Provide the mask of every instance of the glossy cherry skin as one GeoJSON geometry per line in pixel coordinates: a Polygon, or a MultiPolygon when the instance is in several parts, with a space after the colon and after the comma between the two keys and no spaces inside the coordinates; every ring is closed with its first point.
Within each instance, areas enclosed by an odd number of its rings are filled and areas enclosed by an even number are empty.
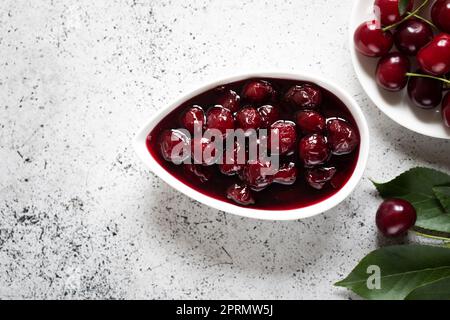
{"type": "Polygon", "coordinates": [[[400,199],[391,199],[383,202],[378,209],[376,215],[376,224],[378,228],[382,234],[388,237],[397,237],[402,235],[406,233],[410,228],[414,226],[417,217],[415,208],[407,201],[400,199]]]}
{"type": "Polygon", "coordinates": [[[257,110],[256,108],[249,106],[243,108],[236,113],[236,118],[237,126],[245,131],[251,129],[252,129],[256,130],[260,128],[262,121],[260,114],[257,110]]]}
{"type": "Polygon", "coordinates": [[[247,206],[255,203],[255,201],[253,197],[252,192],[248,186],[241,184],[234,184],[227,189],[227,198],[234,201],[239,204],[247,206]]]}
{"type": "MultiPolygon", "coordinates": [[[[374,6],[374,10],[375,14],[380,14],[380,21],[383,26],[388,26],[393,24],[401,20],[402,18],[399,11],[399,0],[375,0],[374,6]]],[[[410,0],[406,11],[410,11],[413,9],[414,1],[410,0]]]]}
{"type": "Polygon", "coordinates": [[[370,57],[380,57],[384,55],[389,52],[393,45],[393,37],[391,31],[383,31],[380,27],[375,20],[362,23],[356,30],[354,34],[354,41],[356,50],[363,55],[370,57]]]}
{"type": "Polygon", "coordinates": [[[322,190],[326,183],[332,179],[336,172],[336,168],[332,167],[328,168],[324,168],[320,168],[308,169],[306,172],[306,180],[310,186],[318,190],[322,190]]]}
{"type": "Polygon", "coordinates": [[[298,127],[299,127],[303,134],[322,133],[326,126],[326,120],[324,116],[319,113],[315,111],[309,110],[304,110],[306,111],[301,111],[296,114],[296,123],[298,127]]]}
{"type": "MultiPolygon", "coordinates": [[[[291,153],[294,151],[297,140],[297,136],[296,127],[295,123],[290,121],[280,120],[270,125],[269,139],[269,143],[268,147],[271,148],[271,142],[270,138],[272,134],[278,138],[279,152],[277,152],[281,155],[286,155],[291,153]]],[[[273,153],[277,150],[272,150],[273,153]]]]}
{"type": "Polygon", "coordinates": [[[217,104],[222,106],[223,107],[228,109],[233,113],[238,111],[240,107],[240,97],[235,91],[231,90],[227,90],[226,92],[222,94],[222,95],[217,102],[217,104]]]}
{"type": "Polygon", "coordinates": [[[274,168],[272,168],[271,163],[267,161],[263,162],[258,160],[249,160],[242,170],[239,174],[239,176],[242,181],[250,186],[252,190],[258,191],[262,190],[268,186],[273,183],[274,175],[276,172],[274,168]]]}
{"type": "Polygon", "coordinates": [[[234,118],[232,112],[228,109],[218,105],[210,108],[207,112],[207,127],[210,129],[217,129],[225,135],[227,129],[234,129],[234,118]]]}
{"type": "Polygon", "coordinates": [[[274,177],[274,182],[280,184],[286,185],[290,185],[294,184],[297,178],[298,172],[298,171],[294,163],[290,162],[292,163],[283,164],[275,174],[274,177]]]}
{"type": "Polygon", "coordinates": [[[442,112],[444,123],[447,127],[450,127],[450,92],[447,92],[447,93],[444,97],[442,105],[442,112]]]}
{"type": "Polygon", "coordinates": [[[412,18],[405,21],[398,26],[394,34],[394,42],[398,50],[403,53],[407,55],[415,56],[418,52],[418,51],[432,40],[434,35],[432,27],[428,23],[416,18],[412,18]]]}
{"type": "Polygon", "coordinates": [[[245,149],[241,147],[241,145],[237,142],[235,142],[234,147],[232,154],[228,154],[227,150],[224,150],[222,162],[218,165],[221,173],[225,175],[231,176],[236,174],[240,172],[243,168],[246,162],[247,155],[246,154],[245,149]]]}
{"type": "Polygon", "coordinates": [[[160,152],[163,158],[167,161],[175,163],[180,164],[189,157],[190,145],[191,141],[187,134],[181,130],[170,129],[172,130],[165,130],[159,138],[159,142],[160,152]]]}
{"type": "Polygon", "coordinates": [[[299,147],[299,155],[303,162],[305,166],[310,167],[320,165],[326,162],[330,157],[330,151],[328,146],[327,141],[323,135],[319,134],[313,134],[304,137],[300,140],[299,147]]]}
{"type": "Polygon", "coordinates": [[[192,159],[194,164],[202,164],[206,166],[210,166],[216,163],[218,159],[218,155],[216,145],[213,141],[205,137],[200,137],[202,138],[192,139],[191,144],[192,159]]]}
{"type": "Polygon", "coordinates": [[[311,84],[305,84],[301,85],[292,86],[285,95],[285,101],[294,106],[300,109],[316,109],[320,106],[322,99],[322,94],[320,89],[315,86],[311,84]]]}
{"type": "Polygon", "coordinates": [[[403,89],[407,84],[408,80],[406,73],[410,71],[410,62],[407,56],[399,52],[392,52],[387,54],[379,60],[376,70],[376,80],[378,85],[384,89],[390,91],[399,91],[403,89]]]}
{"type": "Polygon", "coordinates": [[[450,0],[437,0],[433,5],[431,11],[431,15],[433,23],[442,31],[448,33],[450,33],[450,0]]]}
{"type": "Polygon", "coordinates": [[[243,89],[242,96],[248,101],[255,104],[261,104],[270,100],[273,96],[275,92],[272,86],[269,82],[262,80],[258,80],[256,81],[252,81],[246,84],[243,89]]]}
{"type": "Polygon", "coordinates": [[[181,122],[182,126],[186,128],[190,133],[194,133],[194,128],[197,124],[197,129],[198,129],[202,130],[203,126],[205,123],[205,114],[203,110],[200,106],[195,105],[190,108],[183,114],[181,118],[181,122]]]}
{"type": "Polygon", "coordinates": [[[261,120],[261,127],[263,128],[267,128],[279,119],[280,116],[278,108],[274,106],[270,105],[265,105],[258,108],[258,113],[260,114],[261,120]]]}
{"type": "Polygon", "coordinates": [[[341,119],[332,119],[327,122],[328,144],[330,148],[332,153],[336,155],[341,155],[348,154],[352,152],[356,149],[360,142],[359,136],[354,128],[347,122],[341,119]]]}
{"type": "Polygon", "coordinates": [[[441,34],[435,36],[432,41],[418,51],[417,60],[420,67],[425,73],[431,74],[437,76],[441,76],[446,74],[450,72],[450,34],[441,33],[441,34]]]}
{"type": "MultiPolygon", "coordinates": [[[[430,109],[434,108],[439,105],[442,99],[442,83],[441,81],[428,78],[410,77],[408,84],[408,94],[412,102],[418,107],[425,109],[430,109]]],[[[420,73],[420,71],[417,72],[420,73]]]]}

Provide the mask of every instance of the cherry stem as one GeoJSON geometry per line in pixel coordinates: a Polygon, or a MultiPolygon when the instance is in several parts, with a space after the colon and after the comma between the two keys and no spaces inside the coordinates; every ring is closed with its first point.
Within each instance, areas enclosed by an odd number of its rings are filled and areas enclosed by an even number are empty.
{"type": "Polygon", "coordinates": [[[407,20],[417,14],[422,8],[426,6],[429,1],[430,0],[424,0],[424,2],[416,9],[410,13],[401,20],[396,23],[393,24],[382,29],[384,32],[396,27],[397,26],[401,24],[403,22],[407,20]]]}
{"type": "MultiPolygon", "coordinates": [[[[430,25],[432,27],[436,29],[438,29],[437,26],[432,23],[432,22],[425,18],[417,14],[413,14],[413,18],[414,17],[423,21],[430,25]]],[[[408,14],[410,13],[409,11],[408,14]]]]}
{"type": "Polygon", "coordinates": [[[412,73],[408,73],[410,72],[406,73],[406,76],[413,77],[417,77],[428,78],[441,81],[447,84],[448,85],[450,85],[450,80],[446,80],[448,79],[433,76],[424,74],[412,73]]]}

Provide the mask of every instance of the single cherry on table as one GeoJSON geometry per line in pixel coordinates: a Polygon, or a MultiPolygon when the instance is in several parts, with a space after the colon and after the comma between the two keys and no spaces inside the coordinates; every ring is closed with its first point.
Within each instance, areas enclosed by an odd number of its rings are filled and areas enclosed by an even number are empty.
{"type": "Polygon", "coordinates": [[[415,208],[408,201],[401,199],[390,199],[383,202],[380,206],[376,214],[376,224],[378,228],[382,234],[388,237],[397,237],[402,235],[406,233],[410,228],[414,226],[417,217],[415,208]]]}
{"type": "Polygon", "coordinates": [[[360,137],[355,120],[345,104],[331,92],[311,82],[273,78],[253,78],[225,84],[202,93],[186,101],[167,115],[148,135],[147,146],[151,155],[164,169],[181,182],[207,196],[240,206],[270,210],[289,210],[309,206],[325,200],[340,190],[352,176],[358,160],[360,137]],[[279,139],[279,150],[266,150],[270,156],[275,158],[251,158],[253,146],[249,144],[252,140],[258,148],[271,141],[272,136],[279,139]],[[240,129],[254,129],[245,131],[242,142],[234,137],[240,129]],[[213,137],[208,136],[209,129],[217,129],[213,137]],[[232,148],[228,150],[227,140],[232,140],[232,148]],[[195,124],[201,131],[192,130],[195,124]],[[215,143],[224,143],[223,149],[215,143]]]}

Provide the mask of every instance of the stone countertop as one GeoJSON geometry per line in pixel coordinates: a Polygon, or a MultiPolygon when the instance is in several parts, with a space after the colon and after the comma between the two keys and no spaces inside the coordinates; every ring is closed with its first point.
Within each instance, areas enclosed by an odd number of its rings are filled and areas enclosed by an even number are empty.
{"type": "Polygon", "coordinates": [[[0,298],[124,298],[339,299],[355,298],[347,290],[333,287],[333,283],[347,274],[364,255],[384,242],[375,231],[374,214],[380,201],[368,179],[387,180],[411,167],[419,165],[449,170],[449,142],[424,137],[400,127],[385,116],[371,103],[356,79],[349,56],[347,23],[353,1],[275,1],[197,0],[181,3],[176,1],[123,1],[3,0],[0,5],[0,278],[0,298]],[[145,169],[131,148],[131,140],[144,121],[179,95],[207,81],[232,73],[270,69],[310,72],[322,74],[339,83],[358,101],[368,119],[371,133],[370,159],[364,178],[349,198],[336,208],[322,215],[302,221],[288,222],[257,221],[225,214],[202,205],[173,190],[145,169]]]}

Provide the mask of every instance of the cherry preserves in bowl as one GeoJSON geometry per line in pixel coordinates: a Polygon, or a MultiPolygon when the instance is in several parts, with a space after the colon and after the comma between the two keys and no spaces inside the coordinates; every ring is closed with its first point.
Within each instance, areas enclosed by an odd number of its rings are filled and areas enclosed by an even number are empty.
{"type": "Polygon", "coordinates": [[[332,207],[344,199],[353,189],[361,177],[366,163],[368,150],[368,135],[366,122],[359,108],[353,100],[339,89],[317,78],[287,74],[253,74],[220,81],[198,90],[160,114],[140,132],[136,141],[139,154],[159,176],[178,190],[199,201],[218,209],[248,217],[285,220],[302,218],[320,213],[332,207]],[[269,149],[270,160],[251,157],[252,141],[259,147],[267,142],[269,149]],[[239,140],[234,141],[231,148],[224,142],[238,129],[245,133],[245,143],[239,140]],[[186,161],[186,155],[172,149],[177,142],[191,155],[186,161]],[[220,134],[214,139],[205,135],[211,128],[220,134]],[[193,156],[194,145],[198,145],[203,154],[193,156]],[[220,140],[223,144],[224,151],[213,144],[220,140]],[[142,142],[144,136],[147,155],[143,155],[142,142]],[[243,160],[237,161],[238,151],[243,151],[243,160]],[[194,123],[201,138],[192,133],[194,123]],[[272,140],[279,141],[278,149],[271,145],[272,140]],[[231,154],[232,163],[223,163],[224,159],[230,159],[231,154]],[[211,156],[214,161],[205,158],[205,153],[211,156]]]}

